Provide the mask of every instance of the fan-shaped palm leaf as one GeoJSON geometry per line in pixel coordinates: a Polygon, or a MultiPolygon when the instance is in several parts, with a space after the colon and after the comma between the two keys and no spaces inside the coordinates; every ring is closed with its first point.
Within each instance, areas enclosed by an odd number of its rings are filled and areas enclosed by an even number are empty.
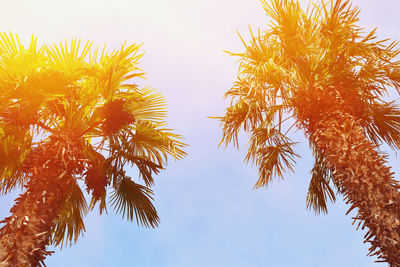
{"type": "Polygon", "coordinates": [[[50,242],[54,245],[59,245],[62,247],[64,243],[65,245],[75,243],[79,237],[85,230],[83,219],[86,214],[88,210],[87,204],[85,198],[81,189],[77,183],[73,183],[71,193],[65,201],[63,209],[56,220],[55,225],[53,229],[51,240],[50,242]]]}
{"type": "MultiPolygon", "coordinates": [[[[0,230],[0,261],[9,260],[11,265],[24,265],[27,260],[37,265],[47,254],[45,246],[50,242],[56,245],[73,244],[84,230],[83,217],[99,203],[100,213],[107,212],[107,188],[112,189],[111,204],[131,220],[136,216],[139,223],[148,227],[157,227],[159,219],[152,203],[152,193],[149,187],[154,184],[154,176],[166,166],[168,155],[178,160],[187,154],[182,150],[186,145],[180,141],[181,137],[164,128],[166,115],[165,100],[161,94],[149,87],[141,88],[133,81],[144,74],[137,65],[141,56],[138,44],[124,45],[109,54],[104,47],[99,56],[97,48],[92,48],[92,43],[75,39],[46,47],[38,48],[34,36],[28,49],[21,45],[17,36],[12,34],[0,34],[0,153],[5,156],[0,161],[0,194],[7,193],[17,186],[39,190],[37,194],[23,195],[12,210],[14,220],[5,220],[7,231],[0,230]],[[20,239],[15,238],[10,243],[4,233],[10,233],[17,219],[25,220],[22,213],[27,210],[23,203],[33,203],[35,209],[40,210],[41,204],[51,210],[51,214],[36,212],[36,217],[47,216],[45,221],[40,218],[31,218],[30,222],[37,223],[25,234],[24,242],[31,244],[16,251],[20,239]],[[55,173],[55,179],[63,185],[62,196],[53,192],[47,192],[48,188],[39,189],[42,183],[36,184],[42,177],[46,164],[52,164],[51,168],[55,173]],[[135,166],[147,187],[135,183],[126,176],[127,166],[135,166]],[[92,196],[88,207],[78,180],[83,180],[82,184],[92,196]],[[42,144],[53,144],[51,152],[42,148],[42,144]],[[38,161],[38,150],[46,161],[38,161]]],[[[51,190],[59,190],[56,185],[51,190]]]]}
{"type": "Polygon", "coordinates": [[[0,194],[5,194],[11,191],[16,187],[21,187],[25,184],[26,180],[24,177],[22,169],[24,168],[24,161],[26,157],[30,150],[32,141],[32,137],[28,131],[15,129],[15,127],[9,127],[0,124],[1,129],[5,132],[0,133],[0,153],[2,156],[0,160],[0,194]]]}
{"type": "Polygon", "coordinates": [[[114,190],[111,197],[111,202],[115,209],[117,213],[122,213],[123,218],[125,217],[132,221],[135,217],[138,224],[148,227],[154,227],[158,226],[159,222],[159,218],[155,209],[151,202],[152,198],[152,191],[148,188],[134,182],[128,177],[124,176],[119,183],[114,186],[114,190]]]}
{"type": "Polygon", "coordinates": [[[316,214],[320,214],[322,212],[326,214],[328,211],[327,207],[327,203],[328,197],[331,202],[336,202],[335,193],[329,184],[332,182],[334,183],[332,167],[328,163],[321,153],[318,153],[314,147],[313,152],[315,158],[315,162],[313,167],[311,171],[312,176],[310,182],[307,194],[306,203],[308,209],[313,209],[316,214]]]}

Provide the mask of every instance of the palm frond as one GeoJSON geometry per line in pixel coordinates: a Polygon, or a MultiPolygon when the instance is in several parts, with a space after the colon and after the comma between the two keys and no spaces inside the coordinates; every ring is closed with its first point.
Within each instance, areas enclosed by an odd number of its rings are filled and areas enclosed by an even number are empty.
{"type": "Polygon", "coordinates": [[[37,90],[26,85],[27,80],[44,64],[45,60],[44,47],[38,48],[36,37],[32,36],[30,44],[27,50],[20,42],[17,35],[2,33],[0,33],[0,81],[1,95],[5,94],[10,98],[28,98],[32,100],[36,99],[39,93],[37,90]]]}
{"type": "Polygon", "coordinates": [[[118,179],[119,175],[122,171],[123,167],[128,163],[137,168],[139,172],[139,178],[142,178],[146,186],[150,187],[154,184],[154,180],[153,175],[157,175],[163,167],[150,160],[146,157],[136,155],[122,149],[115,149],[113,154],[107,159],[108,166],[107,171],[110,178],[114,184],[117,178],[118,179]]]}
{"type": "Polygon", "coordinates": [[[157,124],[145,121],[140,121],[134,125],[134,132],[132,131],[124,132],[110,138],[110,150],[121,149],[127,151],[131,154],[134,154],[138,156],[147,158],[161,166],[163,166],[167,161],[167,156],[169,155],[179,160],[187,154],[182,149],[187,145],[182,142],[178,141],[181,137],[179,135],[171,133],[169,129],[160,128],[165,124],[157,124]],[[114,144],[118,144],[115,147],[114,144]]]}
{"type": "Polygon", "coordinates": [[[369,110],[367,110],[366,118],[360,122],[370,140],[377,145],[385,141],[391,148],[396,149],[400,149],[400,109],[398,105],[394,102],[382,102],[380,103],[375,101],[368,106],[369,110]]]}
{"type": "Polygon", "coordinates": [[[118,134],[108,137],[110,148],[110,155],[107,159],[107,172],[113,184],[119,181],[119,177],[124,174],[123,168],[127,164],[137,167],[139,174],[139,178],[142,178],[147,186],[151,186],[154,182],[153,176],[158,173],[167,164],[168,154],[178,160],[187,154],[182,149],[187,145],[177,140],[180,136],[172,133],[167,129],[158,128],[163,124],[155,124],[148,122],[142,121],[135,124],[133,130],[124,131],[118,134]]]}
{"type": "Polygon", "coordinates": [[[274,123],[274,120],[277,119],[277,126],[282,124],[280,113],[281,115],[287,108],[287,106],[280,104],[275,104],[274,95],[270,98],[263,93],[258,91],[265,91],[258,88],[247,90],[242,89],[249,86],[245,81],[240,78],[235,87],[228,91],[227,95],[234,96],[235,93],[242,94],[236,102],[232,101],[231,105],[226,110],[225,116],[220,119],[223,130],[223,135],[221,143],[225,142],[226,145],[232,142],[234,146],[238,147],[238,135],[242,127],[245,132],[248,132],[262,124],[274,123]],[[238,84],[240,83],[241,90],[238,92],[235,88],[238,84]],[[253,93],[255,95],[248,96],[253,93]]]}
{"type": "Polygon", "coordinates": [[[240,99],[234,104],[229,107],[226,111],[225,116],[221,118],[221,123],[223,126],[223,136],[221,142],[223,142],[227,145],[232,141],[234,146],[238,147],[238,135],[240,130],[242,126],[247,127],[246,121],[249,116],[251,112],[249,102],[247,99],[240,99]]]}
{"type": "Polygon", "coordinates": [[[65,41],[51,46],[46,50],[49,60],[49,68],[59,71],[65,74],[71,81],[69,85],[71,92],[79,96],[79,100],[86,103],[87,98],[91,100],[94,98],[98,99],[99,95],[98,95],[96,86],[93,81],[97,74],[93,71],[95,62],[91,62],[92,42],[87,41],[82,44],[82,40],[78,39],[73,39],[70,41],[65,40],[65,41]]]}
{"type": "Polygon", "coordinates": [[[71,245],[76,242],[78,238],[85,230],[85,226],[83,220],[88,211],[88,207],[84,196],[82,191],[76,182],[71,185],[71,192],[65,201],[63,210],[61,212],[55,222],[50,243],[56,246],[59,245],[62,247],[65,243],[66,246],[68,243],[71,245]]]}
{"type": "Polygon", "coordinates": [[[107,195],[107,192],[105,192],[100,198],[93,196],[91,198],[88,209],[90,210],[90,211],[94,209],[97,203],[99,203],[99,213],[100,215],[104,213],[108,214],[107,213],[107,203],[106,199],[107,195]]]}
{"type": "Polygon", "coordinates": [[[117,213],[122,213],[123,218],[126,216],[128,220],[132,220],[136,218],[137,223],[146,227],[157,227],[160,221],[156,211],[151,201],[153,200],[152,196],[153,192],[149,188],[136,183],[132,181],[129,177],[124,176],[119,183],[114,186],[114,190],[111,196],[111,203],[117,213]]]}
{"type": "Polygon", "coordinates": [[[313,209],[316,215],[320,214],[322,212],[326,214],[328,213],[327,204],[328,197],[331,202],[335,202],[336,199],[335,194],[330,185],[330,182],[333,181],[333,174],[331,169],[327,162],[321,153],[317,153],[313,148],[314,153],[315,161],[314,165],[311,171],[312,175],[307,194],[306,201],[307,209],[313,209]]]}
{"type": "Polygon", "coordinates": [[[78,76],[73,77],[69,75],[63,70],[59,70],[52,67],[42,67],[33,72],[24,82],[24,88],[30,88],[35,91],[44,95],[48,98],[62,98],[69,97],[72,93],[72,86],[74,82],[78,79],[78,76]]]}
{"type": "Polygon", "coordinates": [[[277,176],[283,178],[283,173],[288,170],[293,171],[293,167],[295,162],[295,157],[299,157],[292,148],[296,143],[293,142],[287,137],[274,128],[264,127],[260,127],[254,130],[250,138],[250,145],[246,157],[246,161],[251,161],[258,166],[259,170],[258,172],[259,178],[254,187],[259,188],[263,186],[267,186],[274,176],[277,176]]]}
{"type": "Polygon", "coordinates": [[[297,29],[299,26],[299,20],[301,19],[302,11],[300,5],[298,1],[288,0],[274,0],[269,3],[265,0],[262,0],[263,7],[268,16],[270,16],[273,20],[272,25],[278,29],[279,29],[279,33],[283,38],[284,40],[289,37],[296,35],[297,29]]]}
{"type": "Polygon", "coordinates": [[[95,75],[100,93],[104,99],[109,100],[113,97],[115,93],[124,88],[129,88],[129,80],[136,77],[143,77],[143,72],[138,68],[137,63],[142,56],[142,54],[138,54],[140,46],[135,44],[127,46],[123,45],[120,50],[115,50],[112,54],[103,53],[97,65],[93,68],[91,73],[95,75]],[[124,83],[128,81],[128,85],[124,83]]]}
{"type": "Polygon", "coordinates": [[[0,43],[0,50],[1,54],[9,54],[7,55],[18,54],[21,50],[21,44],[18,37],[19,36],[9,33],[10,34],[2,33],[0,35],[1,42],[0,43]]]}
{"type": "Polygon", "coordinates": [[[166,157],[165,158],[165,163],[167,160],[166,156],[169,155],[176,159],[182,159],[186,154],[182,149],[188,145],[178,140],[183,138],[181,136],[173,133],[168,128],[160,128],[164,126],[163,122],[157,124],[145,121],[137,123],[135,129],[135,133],[131,137],[130,141],[138,155],[144,156],[154,161],[155,159],[159,165],[162,165],[162,156],[166,157]]]}
{"type": "Polygon", "coordinates": [[[51,69],[57,69],[69,75],[73,75],[75,77],[81,76],[86,67],[86,63],[88,60],[88,56],[90,49],[91,51],[92,42],[87,41],[82,48],[80,39],[74,39],[69,42],[66,40],[63,42],[58,43],[60,44],[48,47],[46,51],[48,56],[49,64],[51,67],[51,69]]]}
{"type": "Polygon", "coordinates": [[[155,121],[154,122],[160,121],[165,118],[166,114],[166,103],[165,99],[162,94],[156,92],[153,88],[146,87],[140,89],[130,90],[129,93],[122,92],[115,95],[118,97],[124,97],[127,101],[128,104],[127,107],[136,119],[137,120],[155,121]]]}
{"type": "Polygon", "coordinates": [[[31,148],[32,136],[27,129],[23,130],[13,127],[6,127],[4,124],[0,123],[0,128],[3,132],[0,136],[0,153],[2,156],[0,160],[0,194],[6,194],[18,187],[22,188],[26,181],[26,178],[23,172],[24,170],[24,161],[31,148]]]}

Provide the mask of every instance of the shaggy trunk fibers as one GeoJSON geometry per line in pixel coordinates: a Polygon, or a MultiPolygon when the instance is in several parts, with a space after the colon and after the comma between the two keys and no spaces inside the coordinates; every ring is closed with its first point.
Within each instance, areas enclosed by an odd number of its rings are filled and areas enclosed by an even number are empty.
{"type": "Polygon", "coordinates": [[[78,147],[73,145],[65,136],[54,137],[46,144],[40,147],[33,149],[26,160],[26,173],[29,179],[26,186],[26,191],[17,198],[14,205],[10,210],[12,215],[1,222],[5,224],[0,230],[0,267],[28,267],[44,265],[43,260],[53,252],[46,251],[46,247],[49,243],[52,229],[56,220],[71,189],[71,184],[74,180],[73,175],[76,171],[82,168],[80,162],[76,156],[80,153],[78,147]]]}
{"type": "Polygon", "coordinates": [[[368,228],[364,242],[368,242],[372,245],[369,249],[369,255],[377,255],[379,261],[387,262],[393,267],[400,267],[400,185],[393,177],[389,167],[385,166],[386,162],[385,158],[377,152],[377,148],[366,137],[361,128],[351,115],[338,113],[332,116],[328,116],[322,120],[310,132],[311,140],[327,159],[333,169],[335,182],[347,203],[351,205],[348,213],[357,207],[357,214],[354,218],[353,225],[356,221],[362,229],[368,228]]]}

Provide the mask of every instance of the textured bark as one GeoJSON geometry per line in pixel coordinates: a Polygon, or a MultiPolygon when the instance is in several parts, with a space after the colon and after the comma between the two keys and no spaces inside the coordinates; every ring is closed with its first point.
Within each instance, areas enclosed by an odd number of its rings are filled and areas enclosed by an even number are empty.
{"type": "Polygon", "coordinates": [[[28,165],[26,168],[30,178],[26,188],[26,192],[17,198],[14,205],[11,209],[11,216],[1,222],[6,224],[0,229],[0,267],[9,267],[13,266],[24,267],[39,266],[44,265],[43,260],[53,252],[46,251],[46,246],[49,244],[52,228],[62,208],[66,198],[71,189],[71,184],[73,181],[73,174],[81,169],[76,158],[77,152],[77,148],[63,138],[53,138],[47,145],[34,149],[26,161],[28,165]]]}
{"type": "Polygon", "coordinates": [[[351,205],[348,213],[356,207],[357,214],[354,218],[353,225],[356,221],[361,228],[367,227],[368,231],[364,237],[366,242],[372,243],[369,249],[369,255],[376,255],[380,261],[387,262],[393,267],[400,267],[400,183],[394,179],[389,167],[385,166],[386,162],[385,157],[379,154],[375,145],[368,140],[359,124],[350,115],[337,113],[322,120],[310,130],[310,137],[315,146],[323,153],[334,170],[334,178],[339,190],[344,196],[346,202],[351,205]]]}

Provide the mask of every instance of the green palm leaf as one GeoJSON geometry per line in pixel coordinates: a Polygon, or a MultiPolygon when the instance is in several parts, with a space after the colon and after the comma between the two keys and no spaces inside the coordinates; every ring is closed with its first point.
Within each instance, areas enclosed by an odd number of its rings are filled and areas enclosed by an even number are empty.
{"type": "Polygon", "coordinates": [[[295,157],[299,157],[294,151],[292,147],[296,144],[284,135],[282,135],[277,129],[266,127],[260,127],[254,130],[250,138],[250,145],[245,160],[251,161],[259,167],[259,178],[254,187],[258,188],[263,186],[267,186],[274,176],[278,176],[283,178],[283,173],[288,170],[293,171],[293,167],[295,162],[295,157]]]}
{"type": "Polygon", "coordinates": [[[160,221],[156,211],[151,201],[153,200],[152,193],[151,189],[141,185],[134,182],[128,177],[124,176],[119,183],[114,186],[114,190],[111,196],[111,203],[114,207],[117,213],[122,213],[123,219],[125,216],[132,221],[135,217],[138,224],[148,227],[157,227],[160,221]]]}
{"type": "Polygon", "coordinates": [[[381,102],[373,101],[368,107],[367,114],[364,120],[361,120],[361,123],[365,131],[368,136],[374,143],[378,145],[383,142],[386,142],[390,147],[400,149],[400,110],[398,106],[393,102],[381,102]]]}
{"type": "Polygon", "coordinates": [[[110,146],[112,150],[114,144],[118,144],[117,149],[119,146],[122,150],[131,152],[139,156],[145,157],[161,166],[165,164],[167,160],[167,156],[170,155],[176,159],[180,159],[187,154],[181,149],[186,145],[178,140],[182,137],[178,135],[171,133],[169,129],[159,128],[165,125],[164,123],[153,123],[145,121],[140,121],[133,127],[134,132],[132,131],[121,133],[114,138],[110,139],[110,146]]]}
{"type": "Polygon", "coordinates": [[[48,61],[51,69],[56,69],[61,70],[69,75],[76,77],[80,76],[85,69],[86,65],[87,58],[93,42],[86,41],[82,49],[81,44],[82,40],[74,39],[70,42],[65,41],[58,44],[60,45],[54,45],[47,48],[46,52],[48,56],[48,61]]]}
{"type": "Polygon", "coordinates": [[[20,42],[17,35],[0,33],[0,87],[2,91],[1,96],[9,98],[21,97],[30,98],[31,101],[36,99],[39,93],[33,88],[28,87],[24,85],[29,78],[42,66],[45,61],[44,53],[45,51],[44,47],[40,48],[37,47],[37,42],[36,38],[32,36],[29,48],[27,50],[20,42]]]}
{"type": "Polygon", "coordinates": [[[15,127],[10,127],[0,122],[0,129],[3,131],[0,134],[0,153],[2,156],[0,160],[0,194],[7,194],[15,188],[20,187],[22,188],[26,181],[26,177],[23,173],[24,161],[31,148],[32,138],[31,134],[25,129],[22,130],[15,127]]]}
{"type": "Polygon", "coordinates": [[[159,93],[155,92],[155,90],[149,87],[147,87],[140,89],[136,89],[130,92],[129,95],[123,92],[115,95],[126,99],[128,104],[127,107],[137,120],[142,120],[158,122],[165,118],[166,114],[166,105],[165,98],[159,93]]]}
{"type": "Polygon", "coordinates": [[[327,203],[328,197],[331,202],[336,202],[335,193],[330,186],[330,182],[333,181],[333,173],[331,169],[326,160],[321,153],[317,153],[314,148],[313,150],[315,161],[314,165],[311,171],[311,175],[312,174],[308,190],[306,200],[306,204],[308,209],[312,208],[317,215],[322,212],[326,214],[328,212],[327,207],[327,203]]]}
{"type": "MultiPolygon", "coordinates": [[[[130,85],[123,84],[127,81],[136,77],[142,77],[143,74],[137,65],[138,60],[142,57],[142,54],[138,54],[139,47],[141,46],[134,44],[127,46],[123,45],[120,50],[116,50],[110,54],[106,53],[104,50],[99,60],[95,60],[97,64],[91,69],[91,73],[96,79],[94,80],[100,93],[104,99],[109,100],[113,98],[115,94],[123,88],[131,89],[130,85]]],[[[97,53],[95,53],[96,57],[97,53]]]]}
{"type": "Polygon", "coordinates": [[[154,180],[153,175],[158,174],[163,167],[157,164],[145,157],[132,154],[121,149],[122,150],[116,150],[112,156],[107,159],[107,163],[111,166],[108,168],[109,172],[109,176],[112,177],[112,181],[117,181],[118,177],[121,172],[122,168],[128,163],[132,166],[134,166],[138,169],[139,173],[139,178],[142,178],[146,186],[150,187],[150,186],[154,185],[154,180]],[[113,167],[117,165],[119,167],[113,167]]]}
{"type": "Polygon", "coordinates": [[[86,230],[84,225],[83,218],[87,213],[88,209],[87,205],[86,200],[78,184],[74,183],[72,187],[71,193],[65,201],[64,208],[57,219],[53,228],[52,236],[50,242],[55,246],[59,245],[62,247],[64,243],[65,245],[75,243],[80,235],[86,230]]]}

